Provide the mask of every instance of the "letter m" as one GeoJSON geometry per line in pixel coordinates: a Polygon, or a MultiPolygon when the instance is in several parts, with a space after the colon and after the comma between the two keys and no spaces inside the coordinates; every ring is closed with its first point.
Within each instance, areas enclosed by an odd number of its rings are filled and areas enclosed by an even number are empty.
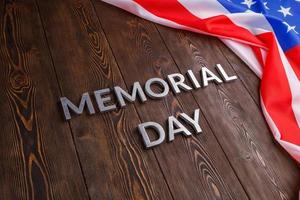
{"type": "Polygon", "coordinates": [[[84,109],[85,105],[87,105],[89,113],[92,114],[96,113],[95,112],[93,105],[90,98],[89,94],[87,92],[83,94],[80,102],[79,107],[78,107],[72,103],[69,99],[65,97],[61,97],[60,100],[61,104],[63,108],[64,114],[66,120],[70,120],[71,119],[70,108],[74,113],[78,114],[82,114],[82,113],[84,109]]]}

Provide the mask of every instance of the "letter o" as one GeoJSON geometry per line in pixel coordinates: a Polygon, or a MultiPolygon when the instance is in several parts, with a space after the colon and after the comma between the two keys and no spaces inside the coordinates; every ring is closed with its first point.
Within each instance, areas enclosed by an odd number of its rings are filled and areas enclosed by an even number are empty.
{"type": "Polygon", "coordinates": [[[163,98],[164,97],[168,94],[169,90],[169,86],[168,86],[167,82],[162,79],[158,78],[152,78],[148,80],[147,81],[145,85],[145,91],[147,95],[148,96],[153,99],[163,98]],[[160,85],[163,89],[164,90],[160,93],[156,93],[152,91],[151,86],[152,84],[156,84],[160,85]]]}

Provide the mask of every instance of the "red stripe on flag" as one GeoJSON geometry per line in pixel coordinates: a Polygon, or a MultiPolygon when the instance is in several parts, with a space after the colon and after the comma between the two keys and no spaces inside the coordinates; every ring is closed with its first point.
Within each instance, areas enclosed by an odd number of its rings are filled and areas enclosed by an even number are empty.
{"type": "Polygon", "coordinates": [[[281,60],[275,37],[271,32],[269,33],[265,33],[257,36],[266,44],[268,44],[268,49],[269,49],[265,65],[263,71],[263,75],[261,83],[261,95],[265,106],[269,114],[276,125],[281,135],[281,139],[288,142],[298,145],[300,145],[300,129],[298,126],[294,113],[292,109],[292,96],[289,84],[283,64],[281,60]]]}
{"type": "Polygon", "coordinates": [[[261,48],[255,46],[251,46],[252,50],[254,53],[258,61],[261,66],[264,66],[263,57],[262,58],[261,48]]]}
{"type": "MultiPolygon", "coordinates": [[[[295,47],[294,47],[285,52],[285,54],[288,60],[297,76],[300,82],[300,45],[295,47]]],[[[300,91],[300,88],[299,89],[300,91]]]]}
{"type": "MultiPolygon", "coordinates": [[[[223,15],[221,15],[205,19],[201,19],[195,16],[191,13],[183,6],[175,0],[162,0],[158,1],[148,0],[134,0],[140,5],[153,14],[159,17],[170,20],[179,24],[212,34],[224,38],[234,38],[245,43],[249,43],[256,46],[263,46],[270,50],[269,51],[267,57],[267,61],[265,65],[261,85],[261,92],[263,101],[268,112],[279,130],[281,134],[281,139],[300,146],[300,131],[292,107],[292,96],[289,85],[281,59],[274,35],[270,32],[255,36],[246,29],[236,25],[228,18],[223,15]]],[[[262,63],[261,52],[256,48],[252,46],[252,48],[259,62],[262,63]]]]}
{"type": "Polygon", "coordinates": [[[176,23],[182,25],[202,31],[203,31],[218,37],[234,39],[241,42],[261,47],[266,47],[263,43],[248,30],[233,23],[229,18],[224,15],[221,15],[204,19],[201,19],[194,15],[181,4],[176,0],[135,0],[139,5],[153,14],[157,16],[162,18],[167,19],[176,23]]]}

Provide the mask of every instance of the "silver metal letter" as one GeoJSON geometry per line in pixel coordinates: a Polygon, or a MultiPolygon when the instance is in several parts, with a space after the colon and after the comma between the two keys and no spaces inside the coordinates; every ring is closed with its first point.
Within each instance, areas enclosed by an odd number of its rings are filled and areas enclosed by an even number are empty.
{"type": "Polygon", "coordinates": [[[189,136],[193,134],[179,122],[174,116],[170,116],[168,119],[169,136],[169,141],[175,140],[174,139],[174,135],[179,133],[183,133],[185,136],[189,136]],[[174,124],[177,128],[178,129],[174,129],[174,124]]]}
{"type": "Polygon", "coordinates": [[[153,122],[148,122],[140,124],[139,123],[138,128],[139,132],[142,136],[144,144],[146,148],[150,148],[156,146],[160,144],[164,141],[165,137],[165,132],[163,128],[160,124],[153,122]],[[147,133],[146,129],[148,129],[151,128],[157,132],[159,137],[158,139],[154,141],[150,141],[150,139],[147,133]]]}
{"type": "Polygon", "coordinates": [[[162,79],[158,78],[152,78],[148,80],[147,81],[145,85],[145,91],[147,95],[151,98],[156,99],[161,98],[167,95],[169,91],[169,87],[167,83],[167,82],[162,79]],[[152,84],[156,84],[160,85],[163,89],[164,90],[160,93],[156,93],[152,91],[151,86],[152,84]]]}
{"type": "Polygon", "coordinates": [[[82,114],[83,110],[85,105],[87,105],[89,113],[91,114],[95,114],[95,111],[89,95],[87,92],[82,95],[81,100],[79,106],[80,107],[75,106],[69,99],[65,97],[61,97],[60,100],[61,103],[63,108],[64,114],[66,120],[70,120],[71,119],[71,115],[69,109],[69,108],[77,114],[82,114]]]}
{"type": "Polygon", "coordinates": [[[218,67],[216,68],[218,72],[221,76],[222,78],[225,82],[229,82],[237,79],[237,76],[228,76],[228,75],[225,71],[221,65],[222,64],[217,64],[216,66],[218,67]]]}
{"type": "Polygon", "coordinates": [[[193,119],[186,114],[184,113],[182,113],[178,116],[187,123],[191,125],[196,132],[197,133],[201,133],[202,131],[201,126],[200,128],[199,121],[200,109],[196,109],[194,112],[194,116],[193,119]]]}
{"type": "Polygon", "coordinates": [[[104,88],[106,89],[102,89],[100,90],[94,91],[94,93],[98,107],[100,111],[100,112],[104,112],[109,111],[115,109],[116,109],[116,105],[115,104],[111,105],[106,105],[104,104],[110,101],[111,101],[111,97],[107,96],[108,97],[104,97],[102,96],[110,93],[110,89],[108,88],[104,88]]]}
{"type": "Polygon", "coordinates": [[[208,69],[206,67],[202,67],[201,70],[203,85],[203,87],[206,87],[207,86],[209,81],[213,81],[218,84],[222,83],[222,80],[212,72],[208,69]]]}
{"type": "Polygon", "coordinates": [[[181,89],[185,91],[192,90],[192,88],[184,83],[185,79],[183,75],[178,73],[173,73],[175,74],[168,75],[167,77],[170,84],[175,94],[176,92],[176,94],[180,93],[180,89],[181,89]]]}
{"type": "Polygon", "coordinates": [[[131,95],[129,94],[120,87],[118,86],[114,87],[114,90],[117,97],[119,103],[121,107],[127,106],[126,105],[124,98],[125,99],[130,102],[134,102],[136,99],[137,94],[142,102],[145,102],[147,99],[139,82],[135,82],[133,86],[132,93],[131,95]]]}
{"type": "Polygon", "coordinates": [[[196,78],[192,70],[188,70],[187,73],[187,75],[191,82],[194,88],[197,89],[201,87],[200,84],[196,78]]]}

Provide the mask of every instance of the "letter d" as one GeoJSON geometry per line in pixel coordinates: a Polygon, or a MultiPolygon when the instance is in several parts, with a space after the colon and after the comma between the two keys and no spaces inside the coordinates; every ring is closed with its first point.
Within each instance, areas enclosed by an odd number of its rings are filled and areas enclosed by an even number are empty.
{"type": "Polygon", "coordinates": [[[164,141],[165,137],[165,132],[163,128],[160,124],[153,122],[147,122],[138,125],[138,129],[140,133],[142,136],[144,144],[146,148],[150,148],[156,146],[160,144],[164,141]],[[150,141],[150,139],[147,133],[146,129],[151,129],[155,130],[158,134],[159,138],[153,141],[150,141]]]}

